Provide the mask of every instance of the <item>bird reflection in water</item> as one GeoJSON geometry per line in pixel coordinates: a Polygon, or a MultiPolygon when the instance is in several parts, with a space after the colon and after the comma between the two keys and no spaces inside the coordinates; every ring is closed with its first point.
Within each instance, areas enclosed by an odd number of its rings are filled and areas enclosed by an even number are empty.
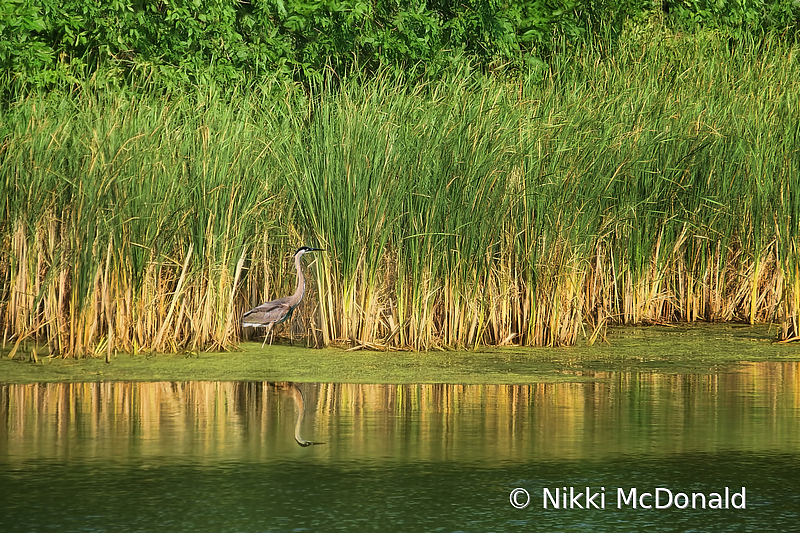
{"type": "Polygon", "coordinates": [[[305,415],[305,404],[302,392],[296,384],[291,382],[278,382],[276,383],[271,383],[275,390],[282,395],[288,395],[293,401],[296,413],[296,418],[294,430],[294,436],[295,440],[299,446],[304,447],[315,445],[324,444],[323,442],[316,442],[303,439],[300,433],[301,426],[305,415]]]}

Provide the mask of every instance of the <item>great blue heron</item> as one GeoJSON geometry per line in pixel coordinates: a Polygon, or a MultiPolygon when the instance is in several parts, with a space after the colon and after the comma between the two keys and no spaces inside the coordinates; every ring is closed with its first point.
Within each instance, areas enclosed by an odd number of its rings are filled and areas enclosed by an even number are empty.
{"type": "Polygon", "coordinates": [[[297,274],[297,282],[294,294],[261,304],[242,315],[242,327],[268,327],[262,347],[266,344],[267,337],[271,334],[270,345],[274,336],[274,326],[283,323],[291,318],[294,310],[299,304],[304,296],[305,286],[305,280],[302,270],[301,259],[304,254],[317,251],[323,251],[322,249],[303,246],[294,254],[294,261],[297,274]]]}

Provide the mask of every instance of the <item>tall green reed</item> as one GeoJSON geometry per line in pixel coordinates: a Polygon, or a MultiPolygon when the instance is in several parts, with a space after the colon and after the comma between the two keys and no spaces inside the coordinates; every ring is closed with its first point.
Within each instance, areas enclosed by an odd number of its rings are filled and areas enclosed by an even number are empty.
{"type": "Polygon", "coordinates": [[[314,282],[291,330],[323,344],[424,349],[488,344],[561,345],[600,338],[609,324],[709,320],[778,321],[782,338],[796,337],[800,297],[797,244],[798,202],[798,49],[773,39],[733,51],[715,34],[677,35],[657,31],[623,38],[613,53],[590,43],[576,55],[556,55],[549,76],[539,83],[492,79],[460,71],[438,84],[411,83],[394,73],[348,82],[309,95],[290,85],[263,83],[225,92],[212,86],[172,96],[90,90],[28,98],[2,111],[0,181],[4,190],[0,271],[4,338],[16,342],[32,337],[47,341],[54,354],[73,355],[231,347],[241,338],[239,315],[251,305],[291,292],[295,280],[288,259],[297,246],[310,243],[327,249],[308,266],[314,282]]]}

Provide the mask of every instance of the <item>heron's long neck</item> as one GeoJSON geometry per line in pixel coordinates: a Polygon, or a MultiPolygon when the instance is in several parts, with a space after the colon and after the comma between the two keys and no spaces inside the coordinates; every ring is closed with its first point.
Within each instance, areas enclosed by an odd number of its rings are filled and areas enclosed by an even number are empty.
{"type": "Polygon", "coordinates": [[[301,391],[295,386],[292,387],[292,397],[295,403],[295,406],[297,411],[295,427],[295,441],[302,446],[307,446],[312,443],[302,438],[300,434],[300,430],[303,422],[305,411],[304,400],[301,391]]]}
{"type": "Polygon", "coordinates": [[[304,294],[305,286],[305,281],[302,269],[301,259],[303,254],[299,254],[295,256],[295,264],[297,275],[297,283],[295,292],[293,296],[293,301],[299,302],[302,298],[304,294]]]}

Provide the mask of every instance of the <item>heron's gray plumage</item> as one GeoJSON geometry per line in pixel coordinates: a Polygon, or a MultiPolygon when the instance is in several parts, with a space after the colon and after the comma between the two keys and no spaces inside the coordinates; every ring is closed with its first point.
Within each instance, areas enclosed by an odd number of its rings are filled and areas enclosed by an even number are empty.
{"type": "MultiPolygon", "coordinates": [[[[302,269],[301,259],[304,254],[317,251],[322,249],[303,246],[297,250],[294,256],[294,260],[297,276],[297,284],[294,294],[264,303],[245,313],[242,317],[242,327],[269,327],[264,340],[265,344],[268,335],[273,332],[274,325],[283,323],[291,318],[294,310],[302,300],[305,290],[305,280],[302,269]]],[[[272,340],[270,337],[270,345],[272,340]]]]}
{"type": "Polygon", "coordinates": [[[279,299],[262,304],[254,308],[243,315],[243,320],[242,327],[263,327],[282,323],[289,319],[293,313],[294,307],[289,301],[290,297],[284,297],[279,299]]]}

